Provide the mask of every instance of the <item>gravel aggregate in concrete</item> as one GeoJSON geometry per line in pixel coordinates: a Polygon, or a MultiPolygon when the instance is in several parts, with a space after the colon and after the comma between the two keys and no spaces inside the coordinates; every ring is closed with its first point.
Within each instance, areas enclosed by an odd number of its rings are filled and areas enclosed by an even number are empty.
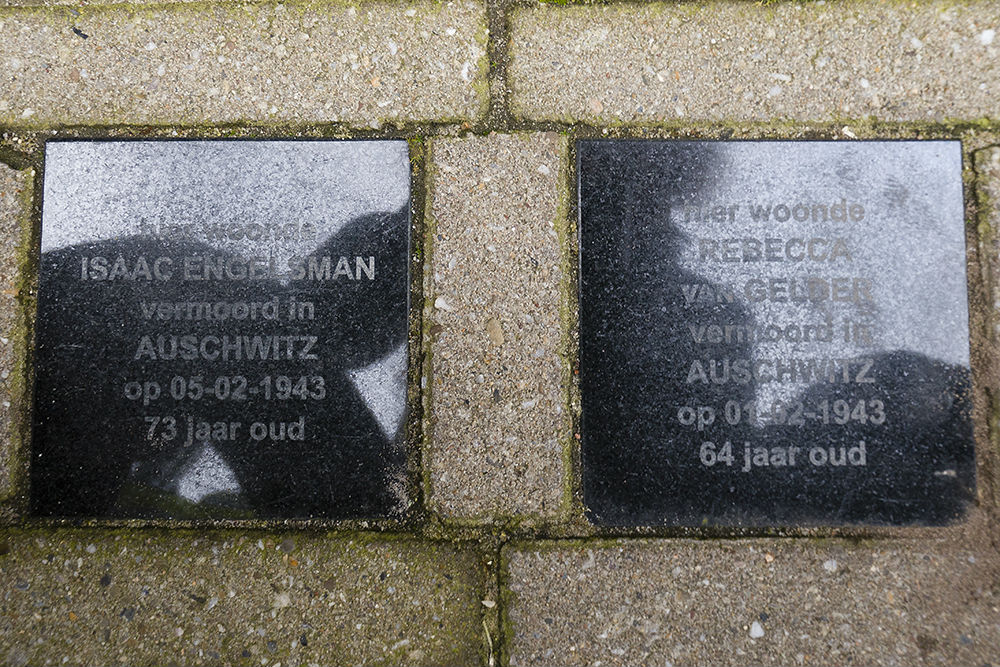
{"type": "Polygon", "coordinates": [[[899,121],[940,121],[951,118],[998,117],[1000,106],[1000,4],[987,0],[967,2],[849,2],[780,2],[765,6],[754,2],[664,3],[615,3],[593,6],[536,6],[517,9],[512,20],[512,106],[515,116],[538,120],[606,122],[775,121],[781,120],[820,121],[873,117],[899,121]]]}
{"type": "Polygon", "coordinates": [[[462,519],[552,518],[560,509],[564,486],[564,450],[570,429],[564,396],[560,309],[565,283],[558,227],[564,193],[566,142],[556,135],[543,133],[437,140],[432,144],[429,192],[430,250],[432,259],[427,272],[429,305],[427,328],[431,343],[431,425],[428,459],[431,507],[445,516],[462,519]]]}
{"type": "Polygon", "coordinates": [[[537,542],[507,550],[509,654],[511,665],[854,665],[995,665],[1000,652],[1000,557],[987,539],[965,544],[944,539],[870,541],[866,543],[835,539],[756,539],[739,541],[629,540],[582,543],[537,542]]]}
{"type": "Polygon", "coordinates": [[[14,328],[18,317],[17,290],[20,278],[19,263],[21,246],[27,221],[30,188],[33,172],[29,170],[18,172],[0,163],[0,499],[7,499],[13,491],[12,480],[15,454],[11,440],[11,375],[14,371],[14,328]]]}
{"type": "MultiPolygon", "coordinates": [[[[0,7],[41,6],[68,6],[74,9],[85,6],[122,4],[121,0],[0,0],[0,7]]],[[[129,0],[128,4],[133,5],[143,5],[202,2],[202,0],[129,0]]]]}
{"type": "Polygon", "coordinates": [[[189,5],[184,3],[149,7],[112,6],[0,8],[0,122],[14,126],[133,123],[342,122],[377,128],[388,122],[478,118],[485,110],[485,10],[481,3],[459,0],[453,2],[367,3],[356,6],[338,3],[189,5]]]}
{"type": "Polygon", "coordinates": [[[188,664],[217,665],[478,664],[482,633],[479,567],[475,550],[412,540],[383,541],[366,534],[350,537],[295,534],[211,533],[136,531],[25,530],[0,533],[0,663],[15,666],[49,664],[188,664]]]}

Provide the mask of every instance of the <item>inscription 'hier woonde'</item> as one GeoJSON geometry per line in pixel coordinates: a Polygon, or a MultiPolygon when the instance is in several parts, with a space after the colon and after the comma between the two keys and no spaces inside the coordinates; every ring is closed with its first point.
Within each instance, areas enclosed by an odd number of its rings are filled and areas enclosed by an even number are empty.
{"type": "Polygon", "coordinates": [[[405,461],[401,427],[405,408],[409,163],[405,142],[159,142],[52,142],[47,153],[40,290],[39,444],[33,470],[37,509],[46,514],[137,516],[175,515],[291,518],[384,516],[400,503],[405,461]],[[96,404],[109,415],[98,430],[80,415],[96,404]]]}
{"type": "Polygon", "coordinates": [[[762,524],[789,522],[945,522],[969,501],[974,478],[969,407],[967,320],[960,156],[956,142],[755,142],[585,141],[578,146],[581,208],[581,375],[584,495],[594,519],[605,523],[762,524]]]}
{"type": "MultiPolygon", "coordinates": [[[[874,384],[877,380],[870,374],[875,362],[871,357],[836,358],[822,353],[834,339],[861,349],[872,344],[871,323],[861,323],[851,318],[850,304],[874,306],[871,278],[855,274],[850,239],[841,236],[697,238],[694,264],[709,265],[720,263],[811,265],[800,278],[750,276],[735,285],[680,284],[685,309],[695,311],[706,305],[767,301],[778,304],[831,302],[846,307],[840,313],[829,309],[822,321],[803,322],[794,320],[796,313],[771,312],[771,320],[747,325],[729,322],[686,324],[695,347],[728,343],[778,342],[796,344],[801,350],[807,343],[812,355],[769,358],[691,358],[685,382],[689,384],[761,384],[808,385],[816,382],[874,384]],[[812,264],[821,265],[825,274],[813,274],[812,264]]],[[[720,405],[685,405],[678,407],[675,419],[706,437],[744,420],[756,425],[806,426],[807,420],[834,426],[855,422],[880,426],[887,420],[884,400],[823,400],[811,405],[800,400],[742,401],[736,396],[720,405]]],[[[761,443],[703,440],[698,447],[699,462],[704,466],[737,466],[744,474],[759,468],[803,465],[824,466],[864,466],[867,461],[865,441],[830,448],[822,445],[769,447],[761,443]]],[[[776,221],[847,222],[858,223],[864,220],[865,206],[844,199],[832,205],[815,203],[777,204],[725,204],[672,206],[686,223],[697,222],[705,215],[740,226],[742,211],[754,222],[773,216],[776,221]]]]}

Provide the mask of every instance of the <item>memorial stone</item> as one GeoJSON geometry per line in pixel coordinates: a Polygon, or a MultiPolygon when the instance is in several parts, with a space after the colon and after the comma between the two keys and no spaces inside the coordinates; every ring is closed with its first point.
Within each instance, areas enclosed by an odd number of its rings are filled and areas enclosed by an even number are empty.
{"type": "Polygon", "coordinates": [[[407,144],[402,141],[58,141],[46,146],[37,324],[36,372],[31,472],[31,505],[34,515],[64,517],[233,518],[374,518],[395,516],[406,506],[409,486],[405,445],[410,177],[407,144]]]}
{"type": "Polygon", "coordinates": [[[579,143],[582,456],[584,498],[590,520],[603,525],[773,526],[863,524],[944,524],[960,518],[975,496],[961,145],[954,141],[811,142],[584,141],[579,143]]]}

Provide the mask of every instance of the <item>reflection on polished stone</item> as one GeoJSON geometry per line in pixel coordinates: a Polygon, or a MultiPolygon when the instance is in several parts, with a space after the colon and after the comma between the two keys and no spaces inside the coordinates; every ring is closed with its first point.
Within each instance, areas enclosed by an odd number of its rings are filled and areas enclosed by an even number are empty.
{"type": "Polygon", "coordinates": [[[202,518],[373,518],[397,516],[409,502],[405,444],[409,191],[408,145],[401,141],[176,141],[98,142],[50,142],[46,149],[31,476],[32,513],[47,516],[202,518]]]}
{"type": "Polygon", "coordinates": [[[961,517],[975,493],[961,152],[958,141],[840,142],[733,142],[587,141],[579,143],[582,444],[585,505],[593,522],[609,525],[686,525],[943,524],[961,517]]]}

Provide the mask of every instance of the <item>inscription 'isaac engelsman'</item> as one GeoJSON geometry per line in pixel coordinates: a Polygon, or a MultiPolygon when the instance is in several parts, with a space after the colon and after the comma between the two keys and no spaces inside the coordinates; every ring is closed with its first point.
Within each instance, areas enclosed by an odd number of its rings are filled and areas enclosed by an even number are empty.
{"type": "Polygon", "coordinates": [[[403,442],[407,324],[409,165],[405,142],[55,142],[48,145],[43,212],[35,443],[32,469],[33,511],[44,515],[213,517],[388,517],[406,502],[406,460],[403,442]]]}
{"type": "Polygon", "coordinates": [[[169,256],[149,257],[141,256],[131,259],[120,255],[116,257],[80,256],[80,280],[99,281],[130,280],[135,281],[168,281],[174,279],[189,281],[228,280],[310,280],[314,281],[335,280],[375,280],[375,256],[349,258],[344,256],[290,257],[282,267],[273,258],[230,256],[195,255],[176,258],[169,256]]]}
{"type": "Polygon", "coordinates": [[[974,490],[960,158],[957,142],[824,143],[820,142],[583,142],[580,147],[581,237],[581,374],[585,500],[594,521],[613,524],[944,523],[960,515],[974,490]]]}

